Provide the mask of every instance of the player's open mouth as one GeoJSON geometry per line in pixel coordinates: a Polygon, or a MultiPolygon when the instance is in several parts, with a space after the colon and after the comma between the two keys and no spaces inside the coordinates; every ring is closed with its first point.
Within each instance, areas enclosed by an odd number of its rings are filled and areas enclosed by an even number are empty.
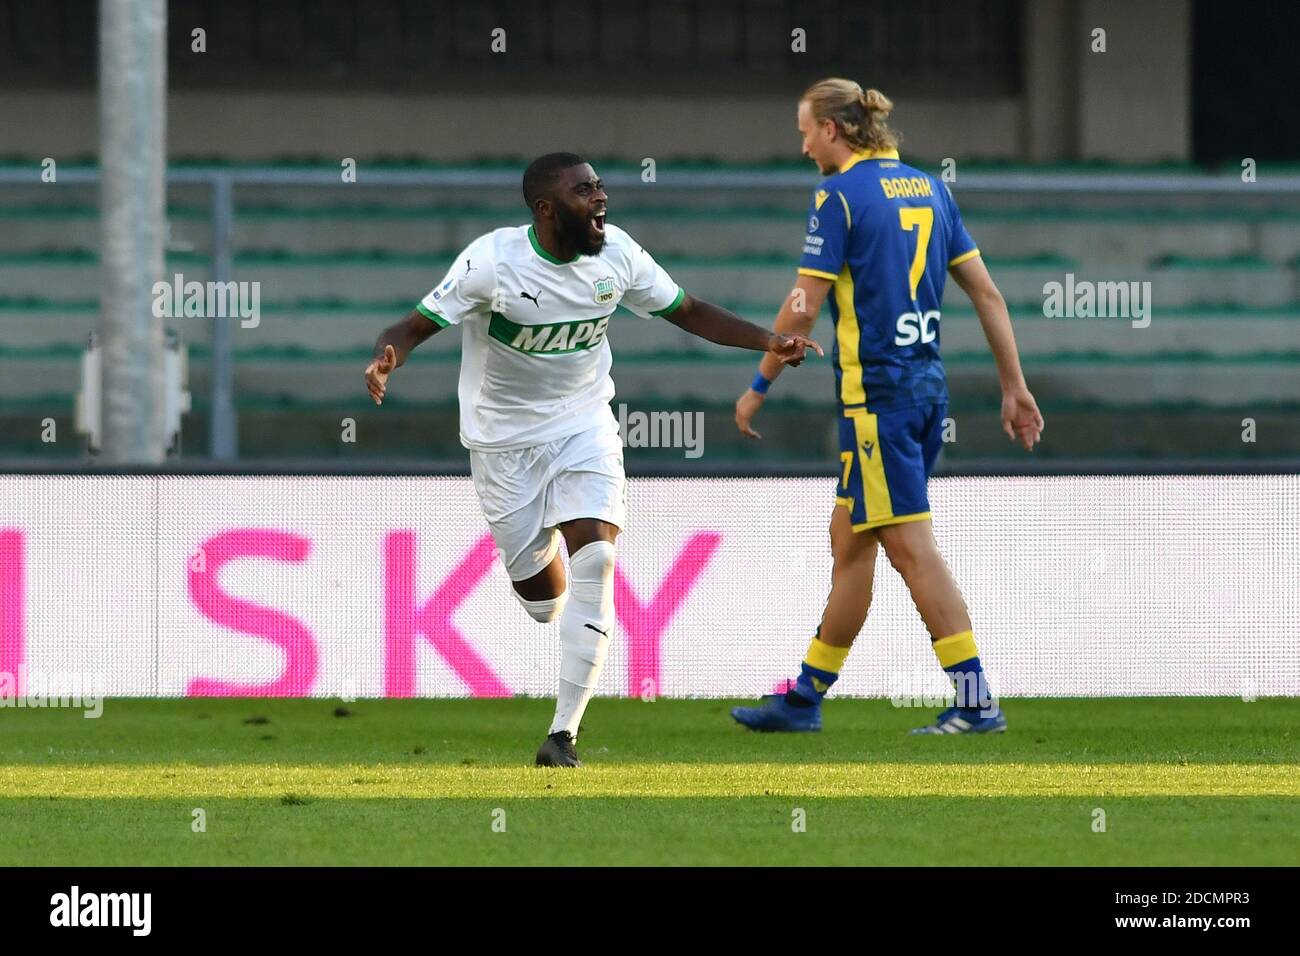
{"type": "Polygon", "coordinates": [[[591,217],[590,222],[593,231],[598,235],[604,235],[605,219],[606,214],[603,212],[591,217]]]}

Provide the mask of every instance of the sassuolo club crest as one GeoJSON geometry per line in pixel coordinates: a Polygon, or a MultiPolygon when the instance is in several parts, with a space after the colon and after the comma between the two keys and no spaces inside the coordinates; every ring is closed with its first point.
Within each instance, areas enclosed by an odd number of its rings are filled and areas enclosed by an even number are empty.
{"type": "Polygon", "coordinates": [[[609,276],[594,281],[594,301],[598,304],[604,304],[612,301],[615,297],[617,293],[614,277],[609,276]]]}

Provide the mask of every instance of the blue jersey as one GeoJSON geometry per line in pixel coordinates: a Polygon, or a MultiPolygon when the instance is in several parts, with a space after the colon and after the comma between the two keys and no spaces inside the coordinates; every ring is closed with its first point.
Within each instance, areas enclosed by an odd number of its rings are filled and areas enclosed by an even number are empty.
{"type": "Polygon", "coordinates": [[[948,268],[979,253],[946,186],[936,178],[899,162],[897,151],[860,152],[819,185],[814,194],[799,272],[835,282],[828,302],[835,327],[833,354],[839,406],[887,411],[947,401],[946,377],[940,356],[940,311],[948,268]]]}

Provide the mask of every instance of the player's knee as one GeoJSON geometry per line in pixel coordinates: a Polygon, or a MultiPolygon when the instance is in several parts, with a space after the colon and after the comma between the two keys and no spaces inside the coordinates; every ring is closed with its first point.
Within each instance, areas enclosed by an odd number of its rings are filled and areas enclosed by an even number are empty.
{"type": "Polygon", "coordinates": [[[902,538],[892,538],[885,541],[885,549],[886,555],[891,564],[901,576],[907,579],[915,572],[922,560],[922,556],[919,549],[914,546],[909,540],[902,538]]]}
{"type": "Polygon", "coordinates": [[[873,540],[865,541],[861,539],[842,541],[832,541],[832,549],[833,569],[835,573],[869,571],[874,568],[878,553],[878,544],[873,540]]]}
{"type": "Polygon", "coordinates": [[[543,600],[527,600],[516,592],[516,596],[528,615],[538,622],[548,623],[556,619],[562,612],[567,601],[569,592],[566,590],[554,598],[543,600]]]}
{"type": "Polygon", "coordinates": [[[584,545],[570,556],[571,589],[575,599],[590,604],[602,604],[611,591],[615,560],[615,548],[611,542],[600,540],[584,545]]]}

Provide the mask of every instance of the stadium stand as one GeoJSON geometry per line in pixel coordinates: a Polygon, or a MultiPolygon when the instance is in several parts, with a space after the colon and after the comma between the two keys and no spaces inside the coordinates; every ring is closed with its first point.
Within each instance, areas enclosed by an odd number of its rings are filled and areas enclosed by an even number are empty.
{"type": "MultiPolygon", "coordinates": [[[[1030,380],[1058,427],[1043,452],[1077,458],[1094,454],[1240,456],[1252,449],[1222,436],[1246,414],[1294,435],[1290,417],[1300,406],[1300,381],[1292,365],[1300,355],[1300,200],[1248,208],[1191,196],[1131,199],[1085,196],[961,196],[968,224],[1010,303],[1030,380]],[[1065,281],[1066,272],[1081,280],[1152,282],[1153,322],[1143,330],[1122,319],[1044,317],[1044,284],[1065,281]]],[[[281,187],[240,189],[234,225],[234,279],[261,281],[261,324],[234,334],[242,455],[338,454],[337,425],[340,416],[370,415],[358,375],[379,328],[408,310],[474,234],[524,220],[525,210],[509,190],[496,197],[462,190],[398,189],[349,193],[281,187]]],[[[98,322],[98,211],[93,190],[68,187],[55,207],[38,187],[15,187],[0,194],[0,324],[0,394],[8,421],[0,435],[0,454],[24,454],[40,442],[29,408],[50,407],[55,420],[71,416],[82,348],[98,322]]],[[[683,286],[767,324],[790,284],[806,200],[802,189],[714,195],[706,204],[687,191],[611,195],[611,218],[649,248],[683,286]]],[[[751,356],[720,350],[655,320],[643,323],[624,311],[611,334],[619,399],[634,408],[708,410],[709,438],[740,453],[820,458],[829,428],[806,429],[807,414],[824,423],[832,392],[828,366],[814,364],[784,379],[767,414],[774,443],[747,447],[732,440],[727,410],[748,376],[751,356]]],[[[431,339],[395,387],[390,418],[400,421],[387,454],[456,458],[454,405],[459,336],[453,332],[431,339]]],[[[945,305],[943,341],[960,429],[948,457],[1002,455],[995,417],[996,379],[975,315],[952,284],[945,305]]],[[[203,190],[172,189],[168,270],[200,282],[208,279],[211,227],[203,190]]],[[[187,423],[187,447],[200,450],[210,331],[202,320],[170,319],[188,347],[196,412],[187,423]]],[[[824,316],[817,331],[828,344],[830,327],[824,316]]]]}
{"type": "MultiPolygon", "coordinates": [[[[966,219],[1011,307],[1028,376],[1053,424],[1042,451],[1046,456],[1239,457],[1296,448],[1300,385],[1293,364],[1300,355],[1300,199],[1247,203],[1192,196],[961,194],[966,219]],[[1044,286],[1069,274],[1080,280],[1151,282],[1153,318],[1149,328],[1134,328],[1127,319],[1045,317],[1044,286]],[[1251,446],[1238,440],[1242,417],[1254,417],[1262,437],[1251,446]]],[[[359,375],[379,328],[403,315],[440,276],[462,245],[489,228],[524,221],[525,211],[512,190],[420,189],[330,190],[249,186],[236,192],[233,279],[261,281],[262,323],[234,335],[241,452],[246,457],[350,454],[337,440],[339,418],[350,415],[386,433],[387,454],[456,458],[454,406],[459,337],[455,331],[432,338],[400,376],[382,416],[372,414],[359,375]]],[[[43,408],[69,429],[82,349],[97,323],[97,209],[93,187],[64,186],[55,205],[40,186],[0,189],[0,398],[4,407],[0,455],[19,455],[40,449],[30,409],[43,408]]],[[[790,285],[807,201],[804,189],[690,191],[661,188],[613,191],[610,217],[649,248],[683,286],[766,325],[790,285]]],[[[658,321],[643,322],[622,311],[611,332],[619,399],[633,409],[706,410],[711,452],[789,460],[822,458],[829,443],[830,369],[817,362],[783,379],[765,415],[770,441],[753,446],[735,440],[728,407],[748,379],[753,357],[716,348],[658,321]]],[[[946,451],[949,459],[1007,454],[996,426],[996,379],[977,321],[964,297],[950,282],[942,334],[960,439],[946,451]]],[[[170,190],[168,272],[203,281],[209,277],[211,222],[205,189],[180,185],[170,190]]],[[[186,424],[187,447],[202,448],[209,332],[205,320],[169,320],[188,347],[195,410],[186,424]]],[[[829,345],[829,321],[823,316],[816,333],[829,345]]]]}
{"type": "MultiPolygon", "coordinates": [[[[1245,154],[1259,159],[1261,179],[1295,172],[1296,128],[1282,115],[1263,125],[1240,102],[1286,102],[1293,55],[1286,32],[1226,5],[1192,0],[943,3],[939,0],[880,0],[869,5],[752,0],[730,4],[645,5],[617,0],[538,0],[525,4],[459,4],[413,0],[296,5],[172,0],[168,45],[170,162],[289,170],[288,160],[338,172],[338,156],[410,163],[405,168],[521,169],[531,151],[573,147],[638,174],[641,156],[657,157],[660,184],[614,191],[610,216],[653,252],[685,287],[767,324],[791,282],[814,172],[793,156],[792,96],[828,68],[877,84],[897,99],[904,158],[936,173],[951,150],[962,174],[986,163],[1001,171],[1235,173],[1245,154]],[[677,191],[664,185],[693,161],[714,173],[785,157],[807,186],[677,191]],[[1074,46],[1079,23],[1106,23],[1114,51],[1101,57],[1074,46]],[[498,22],[509,29],[508,57],[487,42],[498,22]],[[211,42],[195,56],[191,28],[202,22],[211,42]],[[566,112],[575,88],[585,90],[581,112],[566,112]],[[1228,30],[1241,41],[1231,50],[1217,42],[1228,30]],[[429,71],[429,62],[456,62],[457,70],[429,71]],[[796,26],[813,56],[791,43],[796,26]]],[[[1300,284],[1300,194],[965,192],[959,174],[954,193],[1010,305],[1029,381],[1049,421],[1037,458],[1241,460],[1293,456],[1300,447],[1300,284]],[[1151,282],[1152,324],[1044,315],[1044,284],[1076,280],[1151,282]],[[1256,424],[1255,442],[1240,440],[1246,418],[1256,424]]],[[[461,460],[454,404],[458,332],[435,336],[399,375],[382,410],[368,404],[359,375],[378,330],[405,314],[471,237],[526,215],[516,189],[239,187],[234,194],[233,279],[261,281],[261,324],[233,335],[241,457],[401,457],[461,460]],[[340,443],[340,421],[355,417],[362,441],[340,443]]],[[[97,322],[99,213],[94,184],[0,185],[0,457],[80,458],[72,433],[80,354],[97,322]],[[43,419],[56,420],[60,442],[41,442],[43,419]]],[[[717,350],[667,325],[620,315],[611,330],[619,399],[635,410],[704,411],[709,461],[834,463],[830,363],[811,363],[782,380],[762,414],[763,443],[744,442],[731,424],[731,402],[750,377],[753,357],[717,350]]],[[[21,130],[0,165],[32,172],[49,155],[65,170],[97,154],[93,0],[40,4],[0,0],[0,77],[7,89],[40,97],[0,96],[0,117],[21,130]]],[[[999,432],[994,370],[970,304],[950,284],[942,327],[958,440],[945,446],[944,461],[1022,459],[999,432]]],[[[211,253],[211,196],[204,185],[173,185],[168,192],[168,273],[207,280],[211,253]]],[[[169,319],[188,351],[193,410],[184,421],[182,454],[201,457],[208,442],[210,322],[169,319]]],[[[629,448],[629,465],[681,455],[629,448]]]]}

